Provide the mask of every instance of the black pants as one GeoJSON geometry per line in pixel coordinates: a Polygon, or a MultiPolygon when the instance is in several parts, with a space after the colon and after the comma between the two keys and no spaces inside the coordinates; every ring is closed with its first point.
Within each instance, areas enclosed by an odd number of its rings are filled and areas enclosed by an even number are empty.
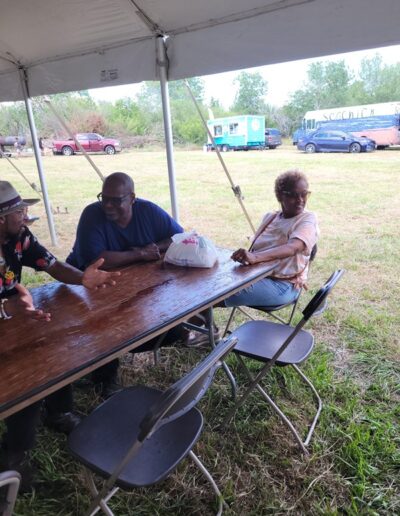
{"type": "MultiPolygon", "coordinates": [[[[6,432],[3,438],[3,446],[11,452],[27,451],[33,448],[35,444],[36,428],[40,418],[40,413],[42,401],[38,401],[6,419],[6,432]]],[[[70,412],[72,409],[72,390],[71,386],[67,386],[49,396],[45,400],[45,405],[47,410],[50,415],[57,413],[70,412]]]]}

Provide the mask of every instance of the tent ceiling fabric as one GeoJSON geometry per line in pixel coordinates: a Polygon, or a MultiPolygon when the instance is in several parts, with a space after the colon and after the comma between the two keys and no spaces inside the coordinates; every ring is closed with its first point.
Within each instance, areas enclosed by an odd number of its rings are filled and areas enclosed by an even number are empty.
{"type": "Polygon", "coordinates": [[[171,80],[343,52],[396,44],[400,43],[400,0],[367,1],[363,0],[160,0],[7,0],[2,0],[0,23],[0,101],[23,99],[17,68],[18,64],[27,69],[31,96],[138,82],[157,79],[156,52],[155,37],[160,34],[168,35],[169,76],[171,80]]]}

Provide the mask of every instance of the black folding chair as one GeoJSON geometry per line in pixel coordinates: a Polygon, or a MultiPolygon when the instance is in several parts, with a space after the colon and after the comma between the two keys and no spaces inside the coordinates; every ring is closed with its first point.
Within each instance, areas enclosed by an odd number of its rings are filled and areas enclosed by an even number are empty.
{"type": "Polygon", "coordinates": [[[127,388],[114,395],[97,408],[76,427],[69,437],[68,442],[71,453],[85,466],[85,471],[94,500],[88,514],[93,515],[100,509],[109,516],[114,514],[106,503],[119,488],[128,489],[149,486],[164,480],[188,454],[210,483],[219,501],[218,515],[222,514],[223,506],[223,497],[211,475],[192,450],[200,435],[203,425],[203,418],[201,413],[195,406],[209,387],[216,371],[225,356],[238,342],[234,336],[226,340],[220,342],[208,356],[187,375],[163,392],[149,387],[141,386],[127,388]],[[91,471],[105,479],[103,486],[98,492],[91,471]]]}
{"type": "Polygon", "coordinates": [[[314,430],[322,408],[322,402],[318,393],[312,383],[298,367],[310,354],[314,346],[314,338],[312,334],[301,329],[311,317],[321,313],[327,307],[326,298],[343,274],[345,270],[336,270],[325,284],[314,296],[303,311],[303,317],[295,327],[285,324],[280,324],[262,320],[246,322],[234,331],[231,335],[238,338],[239,342],[234,351],[250,383],[244,394],[230,411],[225,419],[225,423],[229,422],[237,410],[244,402],[255,388],[259,391],[264,398],[289,428],[304,453],[308,453],[307,448],[314,430]],[[290,420],[280,409],[260,384],[261,381],[274,364],[281,366],[287,366],[291,365],[305,383],[310,387],[317,402],[317,410],[304,441],[290,420]],[[254,376],[247,367],[242,357],[249,358],[264,363],[258,373],[254,376]]]}
{"type": "Polygon", "coordinates": [[[21,478],[20,474],[16,471],[7,471],[3,472],[0,472],[0,493],[2,492],[3,488],[5,488],[5,496],[0,494],[0,516],[12,516],[13,511],[14,507],[17,497],[20,484],[21,478]]]}
{"type": "MultiPolygon", "coordinates": [[[[303,290],[303,287],[299,289],[297,297],[292,302],[275,306],[248,306],[247,308],[253,309],[265,313],[282,323],[290,325],[291,324],[303,290]],[[288,317],[285,320],[276,313],[290,306],[288,317]]],[[[237,307],[233,307],[231,311],[223,333],[224,338],[230,331],[230,327],[234,318],[235,314],[239,311],[248,318],[252,320],[256,320],[251,313],[246,310],[246,307],[239,306],[237,307]]],[[[312,249],[310,256],[309,265],[313,262],[317,253],[317,244],[315,244],[312,249]]]]}

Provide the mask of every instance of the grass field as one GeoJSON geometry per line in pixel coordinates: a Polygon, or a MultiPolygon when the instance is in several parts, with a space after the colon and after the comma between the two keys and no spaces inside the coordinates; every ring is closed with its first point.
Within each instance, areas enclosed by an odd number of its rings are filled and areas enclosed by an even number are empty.
{"type": "MultiPolygon", "coordinates": [[[[291,437],[256,394],[237,415],[234,424],[222,432],[216,428],[230,406],[229,385],[222,373],[201,404],[206,420],[205,430],[197,446],[197,453],[212,472],[230,507],[226,514],[264,515],[269,514],[364,514],[369,515],[396,514],[400,512],[399,482],[400,358],[399,346],[400,252],[398,221],[400,217],[400,150],[366,154],[326,154],[306,155],[288,146],[272,151],[224,154],[235,184],[240,184],[251,219],[257,225],[263,213],[277,207],[272,185],[278,173],[290,168],[299,168],[307,174],[312,192],[308,207],[319,215],[321,234],[318,255],[311,272],[310,289],[303,297],[302,306],[335,268],[345,268],[347,272],[333,294],[327,312],[312,324],[317,343],[315,351],[303,367],[322,395],[324,408],[312,442],[310,459],[300,454],[291,437]]],[[[181,224],[210,236],[218,245],[234,248],[246,244],[251,232],[214,153],[181,150],[175,154],[181,224]]],[[[77,464],[68,457],[64,439],[41,428],[34,457],[39,469],[39,484],[34,494],[19,497],[16,513],[21,516],[79,515],[88,505],[87,492],[77,464]]],[[[72,244],[80,211],[102,190],[100,181],[83,157],[48,157],[44,158],[49,193],[54,209],[60,247],[51,248],[42,204],[31,209],[42,218],[32,228],[36,235],[61,258],[65,258],[72,244]]],[[[212,494],[194,467],[186,461],[166,483],[149,490],[117,495],[111,504],[117,515],[212,514],[216,507],[212,494]]],[[[118,170],[128,172],[135,179],[137,196],[149,198],[169,210],[169,193],[164,151],[137,151],[93,158],[105,175],[118,170]]],[[[164,387],[170,384],[200,359],[199,353],[171,348],[163,351],[161,366],[154,368],[150,357],[145,355],[131,363],[123,362],[122,379],[125,384],[139,382],[164,387]]],[[[267,379],[270,390],[304,428],[311,405],[301,384],[294,380],[290,372],[279,369],[267,379]],[[306,406],[306,411],[296,411],[299,401],[306,406]]],[[[4,159],[0,161],[0,178],[10,180],[27,198],[35,195],[4,159]]],[[[100,401],[90,392],[76,391],[77,408],[84,414],[100,401]]],[[[14,161],[31,181],[38,182],[33,157],[14,161]]],[[[25,282],[31,287],[46,280],[43,274],[25,273],[25,282]]],[[[242,378],[232,357],[230,362],[240,384],[242,378]]],[[[227,312],[217,309],[217,319],[222,324],[227,312]]]]}

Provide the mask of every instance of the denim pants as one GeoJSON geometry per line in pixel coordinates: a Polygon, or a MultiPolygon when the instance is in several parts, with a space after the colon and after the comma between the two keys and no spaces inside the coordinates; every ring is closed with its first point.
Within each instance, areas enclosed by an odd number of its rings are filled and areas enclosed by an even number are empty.
{"type": "Polygon", "coordinates": [[[242,306],[259,306],[272,307],[290,303],[295,301],[299,294],[299,289],[295,288],[294,284],[288,281],[269,278],[265,278],[242,290],[226,299],[225,304],[226,307],[242,306]]]}

